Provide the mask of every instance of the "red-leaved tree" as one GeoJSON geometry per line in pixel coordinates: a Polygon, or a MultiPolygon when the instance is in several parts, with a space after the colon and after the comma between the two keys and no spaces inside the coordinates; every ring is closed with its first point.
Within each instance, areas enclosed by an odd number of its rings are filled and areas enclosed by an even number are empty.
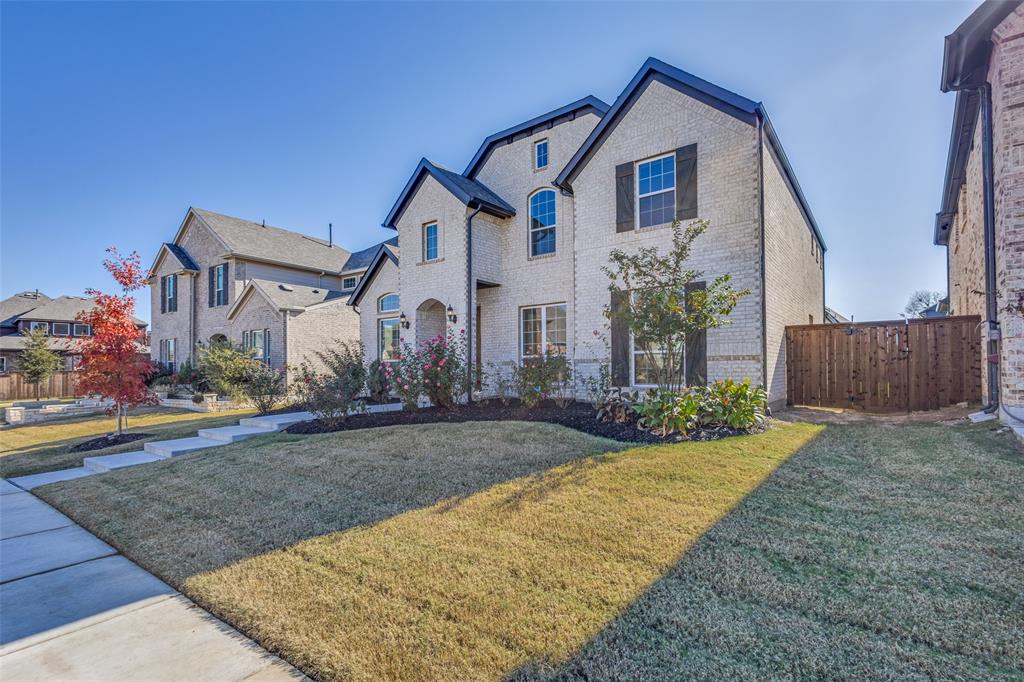
{"type": "Polygon", "coordinates": [[[136,303],[130,293],[146,286],[146,281],[137,252],[123,257],[114,247],[107,249],[109,256],[102,264],[122,288],[122,295],[108,294],[91,288],[85,292],[97,302],[93,308],[78,315],[78,321],[91,326],[92,335],[79,339],[77,351],[82,357],[76,385],[81,393],[95,394],[114,402],[107,414],[117,415],[117,434],[122,435],[126,411],[133,406],[157,403],[157,399],[147,388],[145,381],[155,370],[153,363],[139,351],[146,338],[145,333],[137,327],[133,315],[136,303]]]}

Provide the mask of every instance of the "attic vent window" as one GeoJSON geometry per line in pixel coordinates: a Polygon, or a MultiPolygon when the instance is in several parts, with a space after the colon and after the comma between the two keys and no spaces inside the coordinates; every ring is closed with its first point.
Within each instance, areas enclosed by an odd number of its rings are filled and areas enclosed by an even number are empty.
{"type": "Polygon", "coordinates": [[[279,287],[281,290],[290,292],[294,290],[292,287],[284,284],[279,284],[279,287]]]}

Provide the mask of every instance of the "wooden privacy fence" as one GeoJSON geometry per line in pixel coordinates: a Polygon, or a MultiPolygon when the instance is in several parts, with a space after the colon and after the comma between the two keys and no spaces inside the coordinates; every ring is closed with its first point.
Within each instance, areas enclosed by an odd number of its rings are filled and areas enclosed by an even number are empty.
{"type": "Polygon", "coordinates": [[[901,321],[791,326],[786,328],[786,365],[788,404],[850,408],[873,412],[890,412],[928,410],[981,399],[981,354],[980,319],[977,315],[901,321]]]}
{"type": "MultiPolygon", "coordinates": [[[[36,396],[36,386],[25,381],[23,373],[14,371],[4,374],[0,374],[0,401],[19,400],[33,400],[36,396]]],[[[39,384],[39,397],[45,398],[75,397],[75,371],[59,371],[39,384]]]]}

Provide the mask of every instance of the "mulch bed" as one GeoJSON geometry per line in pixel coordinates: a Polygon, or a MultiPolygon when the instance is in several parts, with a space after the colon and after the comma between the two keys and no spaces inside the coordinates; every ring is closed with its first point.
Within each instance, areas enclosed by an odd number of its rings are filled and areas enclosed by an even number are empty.
{"type": "Polygon", "coordinates": [[[77,444],[69,449],[70,452],[80,452],[97,450],[113,446],[132,442],[138,440],[148,438],[154,435],[146,433],[129,433],[118,436],[102,436],[77,444]]]}
{"type": "Polygon", "coordinates": [[[747,432],[726,428],[702,429],[691,432],[688,438],[682,439],[675,434],[665,438],[637,428],[634,424],[620,424],[597,421],[593,407],[585,403],[572,403],[563,409],[549,402],[532,409],[525,408],[516,399],[506,406],[497,401],[485,401],[451,411],[435,407],[424,408],[414,412],[403,411],[355,415],[336,425],[329,425],[317,420],[297,423],[285,429],[288,434],[314,434],[398,425],[484,421],[520,421],[553,423],[593,435],[627,443],[649,444],[677,442],[681,440],[698,441],[716,440],[727,436],[740,435],[747,432]]]}

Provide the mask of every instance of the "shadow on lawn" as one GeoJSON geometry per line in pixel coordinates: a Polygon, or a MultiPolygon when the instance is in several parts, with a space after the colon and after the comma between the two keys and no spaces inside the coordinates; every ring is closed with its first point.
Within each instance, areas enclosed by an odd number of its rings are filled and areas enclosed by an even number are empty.
{"type": "Polygon", "coordinates": [[[707,533],[662,577],[564,665],[534,660],[511,673],[508,679],[644,679],[887,678],[1020,679],[1024,672],[1024,576],[1024,459],[1017,444],[989,427],[953,427],[929,424],[899,426],[833,425],[786,462],[707,533]]]}

